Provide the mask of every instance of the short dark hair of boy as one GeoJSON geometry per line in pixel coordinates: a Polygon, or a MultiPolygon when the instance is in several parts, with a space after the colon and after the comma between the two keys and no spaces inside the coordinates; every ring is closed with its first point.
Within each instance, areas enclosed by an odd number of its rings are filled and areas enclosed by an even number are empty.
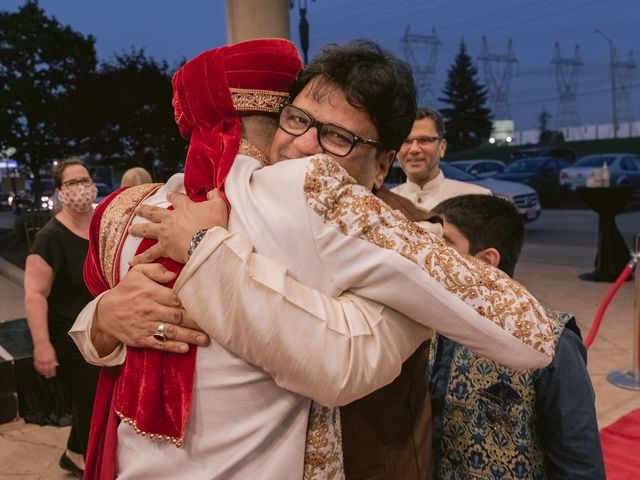
{"type": "Polygon", "coordinates": [[[470,244],[469,253],[473,255],[487,248],[496,248],[500,254],[501,259],[498,267],[512,277],[520,254],[524,238],[524,223],[522,217],[516,208],[511,202],[494,196],[478,194],[472,194],[450,198],[438,204],[432,209],[432,213],[439,215],[455,227],[466,237],[470,244]]]}

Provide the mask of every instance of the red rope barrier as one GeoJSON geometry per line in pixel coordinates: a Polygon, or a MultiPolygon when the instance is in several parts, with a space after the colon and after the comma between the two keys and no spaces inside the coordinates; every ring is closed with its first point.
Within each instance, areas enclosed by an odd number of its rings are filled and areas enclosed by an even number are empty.
{"type": "Polygon", "coordinates": [[[607,293],[603,301],[599,307],[594,318],[594,320],[587,336],[584,341],[586,348],[589,348],[593,342],[598,332],[605,312],[613,298],[623,283],[628,279],[632,272],[636,263],[636,259],[635,258],[629,261],[621,273],[607,293]]]}

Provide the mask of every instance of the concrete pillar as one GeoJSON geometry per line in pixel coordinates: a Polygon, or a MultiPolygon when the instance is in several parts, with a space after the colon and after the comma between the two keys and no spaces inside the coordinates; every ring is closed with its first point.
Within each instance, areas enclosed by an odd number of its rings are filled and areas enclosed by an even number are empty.
{"type": "Polygon", "coordinates": [[[231,44],[252,39],[273,37],[290,39],[289,0],[226,0],[227,36],[227,42],[231,44]]]}

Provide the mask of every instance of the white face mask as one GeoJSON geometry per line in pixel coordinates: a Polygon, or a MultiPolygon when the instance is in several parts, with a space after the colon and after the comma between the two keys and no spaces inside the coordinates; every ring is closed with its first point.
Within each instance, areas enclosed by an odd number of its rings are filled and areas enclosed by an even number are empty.
{"type": "Polygon", "coordinates": [[[77,213],[85,213],[90,210],[97,196],[97,188],[95,184],[88,185],[90,186],[78,185],[73,188],[65,187],[59,190],[59,199],[65,208],[69,208],[77,213]]]}

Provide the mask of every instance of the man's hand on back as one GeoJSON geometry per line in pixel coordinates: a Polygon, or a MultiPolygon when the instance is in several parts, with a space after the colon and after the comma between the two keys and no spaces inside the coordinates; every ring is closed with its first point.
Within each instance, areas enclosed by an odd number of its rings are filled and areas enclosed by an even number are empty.
{"type": "Polygon", "coordinates": [[[189,344],[200,345],[207,345],[209,341],[208,337],[198,329],[197,324],[189,319],[176,294],[170,289],[160,284],[174,280],[175,274],[158,264],[138,265],[131,269],[119,284],[105,294],[99,301],[91,330],[91,339],[100,356],[104,357],[113,351],[119,342],[128,346],[152,348],[178,353],[183,353],[189,350],[189,344]],[[164,324],[165,341],[156,340],[153,336],[160,324],[164,324]]]}
{"type": "Polygon", "coordinates": [[[227,205],[217,190],[211,190],[207,196],[209,200],[197,203],[190,200],[186,195],[179,193],[172,193],[168,195],[168,199],[174,207],[173,212],[160,207],[145,205],[140,206],[135,213],[151,222],[132,225],[129,229],[130,235],[157,239],[158,243],[131,259],[130,264],[135,265],[152,262],[157,258],[166,257],[183,264],[187,262],[189,249],[193,235],[200,230],[212,228],[217,226],[226,227],[228,214],[227,205]]]}

